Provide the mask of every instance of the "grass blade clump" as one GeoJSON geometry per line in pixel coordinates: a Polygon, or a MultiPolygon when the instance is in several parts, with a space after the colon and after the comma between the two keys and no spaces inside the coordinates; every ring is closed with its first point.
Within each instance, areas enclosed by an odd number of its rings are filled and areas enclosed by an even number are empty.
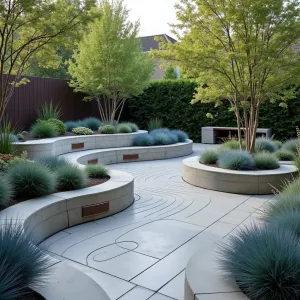
{"type": "Polygon", "coordinates": [[[253,169],[254,165],[254,160],[250,154],[248,152],[244,151],[237,150],[234,150],[230,151],[222,152],[219,156],[217,163],[220,168],[228,169],[233,170],[249,170],[253,169]]]}
{"type": "Polygon", "coordinates": [[[36,112],[37,112],[37,115],[38,119],[43,120],[47,120],[52,118],[55,119],[60,119],[60,118],[62,115],[62,110],[60,104],[53,105],[52,101],[49,103],[45,102],[36,112]]]}
{"type": "Polygon", "coordinates": [[[54,171],[59,168],[61,167],[69,164],[67,160],[63,158],[61,158],[54,156],[45,156],[37,159],[37,163],[38,162],[44,166],[48,168],[52,171],[54,171]]]}
{"type": "Polygon", "coordinates": [[[106,134],[114,134],[116,133],[116,129],[115,126],[111,125],[103,125],[105,126],[100,126],[98,130],[99,130],[99,133],[106,134]]]}
{"type": "Polygon", "coordinates": [[[45,284],[51,272],[51,261],[50,256],[45,253],[42,249],[37,247],[31,243],[30,238],[24,233],[23,226],[14,221],[6,221],[0,228],[0,296],[1,300],[23,299],[28,293],[30,288],[37,288],[45,284]]]}
{"type": "Polygon", "coordinates": [[[136,132],[140,129],[138,127],[135,123],[130,122],[126,123],[130,128],[131,128],[132,132],[136,132]]]}
{"type": "Polygon", "coordinates": [[[162,120],[158,118],[152,118],[149,120],[148,127],[149,132],[154,130],[157,129],[162,128],[163,124],[162,120]]]}
{"type": "Polygon", "coordinates": [[[153,130],[150,132],[150,136],[151,135],[154,137],[158,134],[162,133],[167,134],[169,134],[170,130],[167,128],[161,128],[153,130]]]}
{"type": "Polygon", "coordinates": [[[97,164],[90,164],[92,165],[87,165],[85,168],[86,174],[87,172],[88,177],[93,178],[103,178],[108,177],[108,172],[107,167],[106,169],[103,165],[97,164]]]}
{"type": "Polygon", "coordinates": [[[281,149],[277,151],[276,150],[275,154],[278,159],[282,161],[294,161],[296,157],[296,155],[292,152],[288,150],[281,149]]]}
{"type": "Polygon", "coordinates": [[[133,145],[136,146],[150,146],[154,145],[154,139],[151,135],[145,134],[141,135],[136,136],[134,140],[133,141],[133,145]]]}
{"type": "Polygon", "coordinates": [[[4,120],[1,125],[0,128],[0,133],[1,131],[0,138],[0,153],[3,154],[13,154],[15,151],[15,147],[13,143],[18,141],[18,138],[13,134],[14,130],[11,123],[7,120],[4,120]]]}
{"type": "Polygon", "coordinates": [[[282,148],[283,150],[287,150],[292,152],[296,154],[297,152],[298,147],[300,147],[300,143],[298,139],[291,139],[282,144],[282,148]]]}
{"type": "Polygon", "coordinates": [[[179,140],[178,135],[174,133],[171,131],[166,135],[168,135],[169,143],[170,144],[175,144],[179,142],[179,140]]]}
{"type": "Polygon", "coordinates": [[[132,133],[132,129],[131,128],[128,124],[124,123],[121,123],[117,125],[116,131],[119,133],[132,133]]]}
{"type": "Polygon", "coordinates": [[[279,168],[280,166],[276,157],[272,154],[268,152],[259,152],[254,155],[254,159],[255,165],[256,168],[262,170],[270,170],[279,168]]]}
{"type": "Polygon", "coordinates": [[[97,131],[101,124],[101,121],[98,119],[94,117],[89,117],[82,120],[83,124],[84,122],[84,127],[86,127],[94,131],[97,131]]]}
{"type": "Polygon", "coordinates": [[[70,121],[68,121],[64,123],[66,127],[67,132],[72,132],[73,129],[79,127],[79,126],[78,122],[70,121]]]}
{"type": "Polygon", "coordinates": [[[67,166],[63,166],[56,171],[57,183],[57,189],[60,191],[68,191],[80,189],[86,187],[87,183],[87,178],[85,172],[78,168],[78,167],[70,165],[65,165],[67,166]]]}
{"type": "Polygon", "coordinates": [[[60,135],[64,135],[66,132],[66,127],[64,123],[60,120],[56,119],[49,119],[48,118],[47,123],[53,124],[56,128],[59,136],[60,135]]]}
{"type": "Polygon", "coordinates": [[[299,299],[300,295],[300,265],[299,238],[292,232],[276,226],[272,226],[260,227],[254,225],[241,229],[237,235],[230,236],[227,243],[221,246],[220,253],[220,265],[226,276],[237,282],[239,286],[246,294],[251,299],[269,299],[288,300],[299,299]]]}
{"type": "Polygon", "coordinates": [[[178,142],[182,142],[181,143],[186,141],[189,137],[187,133],[181,130],[171,130],[171,133],[177,135],[178,141],[178,142]]]}
{"type": "Polygon", "coordinates": [[[39,121],[34,124],[31,129],[31,135],[35,138],[52,138],[57,136],[58,134],[58,130],[56,126],[46,121],[39,121]]]}
{"type": "Polygon", "coordinates": [[[276,145],[272,140],[265,138],[257,138],[255,142],[255,151],[258,152],[270,152],[270,153],[274,152],[278,149],[276,145]]]}
{"type": "Polygon", "coordinates": [[[212,150],[207,150],[200,156],[199,161],[200,163],[205,164],[216,164],[218,159],[219,155],[216,151],[212,150]]]}
{"type": "Polygon", "coordinates": [[[0,205],[5,205],[8,203],[11,198],[13,194],[13,187],[11,183],[7,178],[3,176],[3,173],[2,176],[0,178],[0,205]]]}
{"type": "Polygon", "coordinates": [[[154,135],[153,134],[154,140],[155,145],[168,145],[170,143],[168,134],[163,132],[159,132],[154,135]]]}

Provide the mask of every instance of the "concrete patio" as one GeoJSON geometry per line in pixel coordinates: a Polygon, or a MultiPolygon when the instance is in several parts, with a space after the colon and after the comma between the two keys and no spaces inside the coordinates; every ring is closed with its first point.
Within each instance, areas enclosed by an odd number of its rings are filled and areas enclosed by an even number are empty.
{"type": "MultiPolygon", "coordinates": [[[[58,233],[41,243],[41,247],[49,251],[52,255],[60,260],[66,260],[75,267],[86,273],[102,287],[113,300],[184,300],[184,284],[185,268],[192,255],[200,249],[215,247],[214,243],[224,238],[233,232],[237,227],[257,219],[264,204],[272,199],[273,195],[266,195],[254,196],[231,194],[207,190],[187,184],[181,178],[181,163],[184,158],[111,165],[110,169],[123,170],[132,174],[135,180],[135,202],[131,207],[113,216],[67,229],[58,233]]],[[[194,152],[191,156],[198,155],[206,149],[215,147],[215,145],[208,145],[194,144],[194,152]]],[[[209,299],[204,295],[198,299],[209,299]]]]}

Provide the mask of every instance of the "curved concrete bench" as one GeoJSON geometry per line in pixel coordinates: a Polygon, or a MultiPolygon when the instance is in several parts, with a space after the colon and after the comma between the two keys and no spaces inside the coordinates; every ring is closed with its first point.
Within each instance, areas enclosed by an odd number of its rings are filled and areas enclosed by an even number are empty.
{"type": "Polygon", "coordinates": [[[52,275],[46,285],[38,288],[35,290],[47,300],[80,300],[84,299],[93,300],[110,300],[109,296],[106,293],[100,286],[87,275],[68,264],[64,262],[60,262],[52,267],[52,275]]]}
{"type": "Polygon", "coordinates": [[[52,235],[62,230],[73,226],[112,215],[125,209],[133,203],[134,199],[134,180],[132,175],[124,172],[112,170],[109,173],[111,179],[104,183],[99,185],[78,190],[56,193],[46,196],[25,201],[12,206],[0,212],[0,220],[3,224],[7,220],[16,220],[22,223],[26,233],[30,234],[33,243],[37,244],[52,235]]]}
{"type": "Polygon", "coordinates": [[[184,143],[179,143],[171,145],[158,146],[142,147],[135,147],[115,148],[111,149],[82,151],[74,153],[70,153],[60,156],[64,158],[75,164],[79,164],[84,165],[90,164],[101,163],[106,165],[118,163],[137,161],[157,160],[162,159],[174,158],[189,155],[193,152],[193,140],[188,140],[184,143]]]}
{"type": "Polygon", "coordinates": [[[235,282],[224,277],[217,264],[217,255],[214,248],[208,248],[206,249],[202,249],[195,254],[189,261],[186,268],[185,275],[184,300],[244,300],[249,299],[241,291],[235,282]]]}
{"type": "Polygon", "coordinates": [[[209,166],[199,163],[199,157],[192,157],[183,160],[182,179],[188,183],[199,187],[217,191],[240,194],[271,194],[274,190],[274,188],[280,190],[286,180],[290,180],[297,175],[298,172],[295,166],[291,165],[280,165],[280,168],[273,170],[247,171],[228,170],[209,166]]]}
{"type": "Polygon", "coordinates": [[[134,138],[139,135],[143,135],[147,133],[147,131],[139,130],[138,132],[125,134],[99,134],[89,135],[67,136],[44,139],[21,142],[14,143],[16,148],[17,152],[27,151],[29,158],[33,160],[39,157],[44,156],[56,156],[67,153],[77,151],[97,149],[114,148],[127,147],[132,146],[134,138]]]}

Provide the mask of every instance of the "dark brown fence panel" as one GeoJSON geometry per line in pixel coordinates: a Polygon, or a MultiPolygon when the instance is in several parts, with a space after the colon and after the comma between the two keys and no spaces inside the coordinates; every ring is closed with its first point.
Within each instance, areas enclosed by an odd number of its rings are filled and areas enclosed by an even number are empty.
{"type": "MultiPolygon", "coordinates": [[[[64,120],[76,120],[91,116],[99,118],[99,113],[96,101],[86,103],[82,101],[84,96],[80,93],[75,93],[68,85],[67,80],[47,78],[31,77],[26,76],[30,81],[30,83],[21,86],[15,89],[14,93],[8,104],[6,111],[6,115],[11,122],[19,128],[28,129],[36,119],[36,110],[42,106],[46,102],[52,101],[53,104],[60,104],[63,113],[62,118],[64,120]]],[[[125,115],[122,119],[126,119],[125,115]]]]}

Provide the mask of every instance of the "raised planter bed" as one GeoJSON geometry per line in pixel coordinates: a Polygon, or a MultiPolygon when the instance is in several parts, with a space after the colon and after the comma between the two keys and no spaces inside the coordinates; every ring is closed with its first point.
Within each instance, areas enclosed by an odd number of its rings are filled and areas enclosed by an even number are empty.
{"type": "Polygon", "coordinates": [[[246,171],[240,171],[223,169],[206,165],[199,163],[199,157],[192,157],[183,160],[182,179],[188,183],[199,187],[217,191],[241,194],[271,194],[276,189],[280,190],[286,180],[290,180],[298,174],[297,170],[295,166],[291,165],[280,165],[280,168],[272,170],[246,171]]]}
{"type": "Polygon", "coordinates": [[[67,136],[44,139],[34,140],[23,142],[19,142],[15,143],[16,149],[19,152],[27,151],[29,158],[34,160],[42,156],[56,156],[71,152],[86,150],[99,149],[114,148],[127,147],[132,146],[134,138],[139,135],[147,134],[147,131],[139,130],[138,132],[125,134],[101,134],[89,135],[67,136]]]}
{"type": "Polygon", "coordinates": [[[184,300],[245,300],[249,298],[244,295],[234,281],[226,279],[222,274],[217,265],[217,256],[215,252],[215,247],[213,247],[202,249],[192,256],[187,265],[185,275],[184,300]]]}
{"type": "Polygon", "coordinates": [[[130,147],[96,150],[82,151],[74,153],[69,153],[61,156],[75,164],[79,163],[83,165],[101,163],[107,165],[117,163],[129,162],[136,161],[140,161],[155,160],[172,158],[184,156],[189,155],[193,152],[193,141],[188,140],[184,143],[179,143],[170,145],[160,146],[138,147],[130,147]]]}

